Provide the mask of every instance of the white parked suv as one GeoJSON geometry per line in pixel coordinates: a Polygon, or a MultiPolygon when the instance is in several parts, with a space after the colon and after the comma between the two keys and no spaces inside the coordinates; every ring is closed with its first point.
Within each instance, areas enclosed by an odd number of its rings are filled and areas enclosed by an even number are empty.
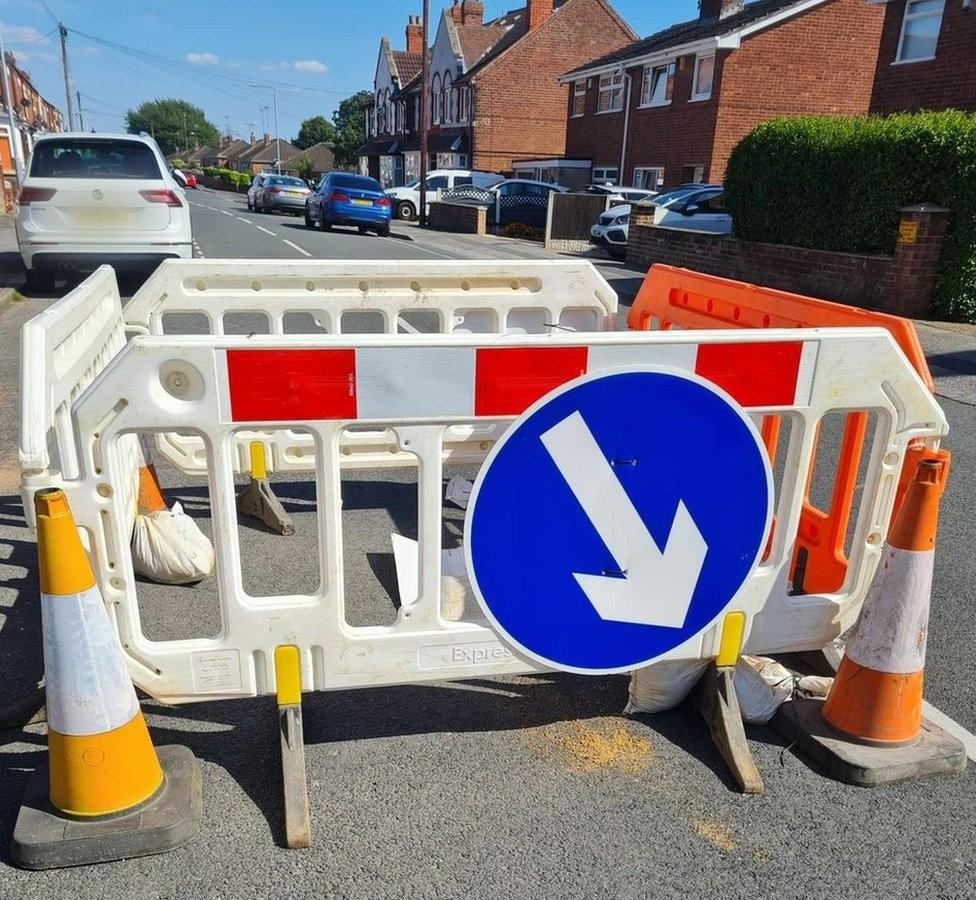
{"type": "MultiPolygon", "coordinates": [[[[488,188],[504,180],[502,176],[494,173],[455,169],[431,170],[427,176],[428,203],[433,200],[435,192],[439,190],[445,192],[468,186],[480,188],[488,188]]],[[[420,206],[420,180],[416,179],[405,186],[387,189],[386,193],[392,200],[394,218],[406,221],[412,221],[417,217],[420,206]]]]}
{"type": "Polygon", "coordinates": [[[25,179],[17,196],[16,235],[31,289],[49,289],[58,271],[89,271],[106,262],[120,268],[147,268],[166,258],[192,258],[192,236],[190,214],[185,192],[171,174],[158,146],[151,137],[125,134],[65,133],[37,137],[25,179]]]}

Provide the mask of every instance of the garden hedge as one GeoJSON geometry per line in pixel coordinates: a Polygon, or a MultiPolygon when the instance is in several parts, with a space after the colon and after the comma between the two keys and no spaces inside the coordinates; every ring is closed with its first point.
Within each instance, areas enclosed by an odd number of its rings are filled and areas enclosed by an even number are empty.
{"type": "Polygon", "coordinates": [[[976,115],[947,111],[872,117],[795,117],[774,119],[759,125],[734,148],[725,175],[726,200],[737,238],[844,252],[891,254],[895,248],[900,208],[925,201],[948,207],[950,214],[933,304],[933,314],[950,319],[976,322],[976,115]]]}

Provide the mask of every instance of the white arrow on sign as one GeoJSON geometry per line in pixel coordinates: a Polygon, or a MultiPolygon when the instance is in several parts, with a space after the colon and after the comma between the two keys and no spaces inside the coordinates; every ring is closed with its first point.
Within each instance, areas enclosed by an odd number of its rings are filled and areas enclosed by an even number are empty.
{"type": "Polygon", "coordinates": [[[679,502],[666,545],[662,553],[578,410],[544,433],[541,440],[621,571],[621,576],[574,573],[574,577],[601,618],[607,620],[680,629],[684,624],[708,549],[705,541],[684,503],[679,502]]]}

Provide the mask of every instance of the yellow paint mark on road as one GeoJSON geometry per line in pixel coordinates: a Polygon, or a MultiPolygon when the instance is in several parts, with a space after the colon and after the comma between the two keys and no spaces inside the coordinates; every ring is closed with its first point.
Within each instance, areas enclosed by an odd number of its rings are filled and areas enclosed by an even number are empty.
{"type": "Polygon", "coordinates": [[[545,759],[552,760],[570,771],[582,773],[600,770],[611,770],[630,775],[640,775],[654,762],[654,749],[648,741],[632,734],[626,725],[616,720],[559,723],[520,733],[522,738],[534,752],[545,759]]]}
{"type": "Polygon", "coordinates": [[[727,824],[704,820],[696,820],[691,823],[696,834],[717,849],[724,853],[731,853],[736,850],[736,845],[732,838],[731,831],[727,824]]]}

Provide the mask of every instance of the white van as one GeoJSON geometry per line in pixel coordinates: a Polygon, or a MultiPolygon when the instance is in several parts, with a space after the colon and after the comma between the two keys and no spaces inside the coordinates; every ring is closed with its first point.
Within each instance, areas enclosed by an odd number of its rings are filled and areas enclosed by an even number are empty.
{"type": "MultiPolygon", "coordinates": [[[[504,180],[503,176],[493,173],[456,169],[440,169],[430,171],[427,176],[428,203],[434,199],[435,192],[439,190],[444,192],[469,185],[480,188],[488,188],[504,180]]],[[[417,179],[404,186],[389,189],[385,192],[393,201],[393,217],[406,221],[413,221],[417,216],[420,205],[420,180],[417,179]]]]}

